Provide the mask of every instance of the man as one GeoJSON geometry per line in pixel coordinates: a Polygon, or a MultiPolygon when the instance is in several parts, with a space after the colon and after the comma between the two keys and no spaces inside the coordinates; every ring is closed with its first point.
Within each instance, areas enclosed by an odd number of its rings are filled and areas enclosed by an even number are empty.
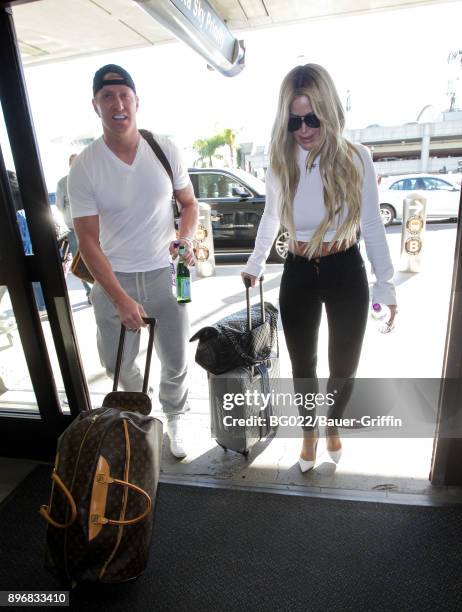
{"type": "MultiPolygon", "coordinates": [[[[140,328],[145,326],[142,316],[156,317],[158,323],[155,338],[155,347],[161,363],[160,402],[166,416],[171,452],[177,457],[186,457],[180,428],[182,415],[187,409],[187,364],[186,345],[189,334],[187,304],[178,304],[172,293],[169,254],[177,255],[171,200],[171,182],[164,168],[137,128],[136,117],[139,102],[133,80],[127,71],[119,66],[111,64],[102,67],[95,73],[93,83],[93,108],[102,121],[103,136],[88,146],[72,164],[68,184],[74,226],[82,255],[96,281],[91,294],[97,325],[97,341],[100,358],[109,376],[113,376],[121,322],[131,333],[127,334],[120,380],[125,390],[141,390],[142,378],[134,360],[139,352],[140,328]]],[[[169,139],[156,137],[171,165],[175,195],[181,209],[179,242],[186,247],[185,260],[190,266],[193,262],[192,239],[197,228],[198,206],[187,171],[183,166],[177,149],[169,139]]]]}
{"type": "MultiPolygon", "coordinates": [[[[68,181],[68,176],[66,175],[59,180],[57,184],[56,195],[56,204],[58,208],[62,213],[64,220],[70,231],[67,236],[69,243],[69,249],[73,257],[74,257],[78,249],[77,240],[74,229],[74,225],[70,208],[67,183],[68,181]]],[[[88,302],[90,303],[90,297],[91,285],[82,279],[82,283],[85,290],[88,302]]],[[[77,156],[76,154],[71,154],[69,158],[69,168],[77,156]]]]}

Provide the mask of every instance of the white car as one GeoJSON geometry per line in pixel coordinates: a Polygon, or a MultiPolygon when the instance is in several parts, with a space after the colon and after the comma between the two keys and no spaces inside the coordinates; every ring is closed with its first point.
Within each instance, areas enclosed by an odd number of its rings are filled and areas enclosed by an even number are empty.
{"type": "Polygon", "coordinates": [[[395,220],[402,221],[403,211],[403,201],[410,193],[417,193],[425,197],[427,202],[426,211],[427,218],[458,218],[460,191],[460,185],[434,175],[420,174],[414,174],[382,178],[379,185],[380,210],[384,225],[388,226],[395,220]]]}

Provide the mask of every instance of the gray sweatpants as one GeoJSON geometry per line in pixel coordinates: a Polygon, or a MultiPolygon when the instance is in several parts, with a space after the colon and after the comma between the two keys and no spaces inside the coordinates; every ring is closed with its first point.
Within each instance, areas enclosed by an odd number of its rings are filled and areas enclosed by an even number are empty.
{"type": "MultiPolygon", "coordinates": [[[[188,410],[187,403],[187,363],[186,346],[189,336],[189,322],[186,304],[178,304],[171,291],[171,272],[169,267],[146,272],[134,273],[115,272],[116,277],[128,295],[142,305],[147,315],[157,319],[154,345],[161,364],[159,399],[163,410],[166,415],[180,414],[188,410]]],[[[110,378],[114,376],[116,357],[121,325],[117,310],[109,296],[99,284],[95,283],[90,294],[97,325],[97,344],[101,362],[110,378]]],[[[139,351],[140,333],[126,332],[124,350],[119,382],[126,391],[141,391],[143,378],[135,361],[139,351]]]]}

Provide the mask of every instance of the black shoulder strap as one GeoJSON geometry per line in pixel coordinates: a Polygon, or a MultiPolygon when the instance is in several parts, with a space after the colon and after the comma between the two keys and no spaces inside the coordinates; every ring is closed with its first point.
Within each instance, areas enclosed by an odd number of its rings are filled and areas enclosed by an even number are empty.
{"type": "Polygon", "coordinates": [[[141,135],[147,142],[152,149],[154,153],[161,163],[166,171],[172,183],[173,196],[172,199],[172,206],[175,219],[178,219],[180,215],[177,201],[174,194],[173,175],[172,169],[170,164],[165,154],[153,135],[149,130],[139,129],[139,132],[141,135]]]}
{"type": "Polygon", "coordinates": [[[161,163],[166,171],[172,183],[172,189],[173,187],[173,174],[171,166],[168,160],[163,151],[151,132],[148,130],[143,129],[139,129],[139,132],[144,139],[145,139],[152,149],[154,153],[161,163]]]}

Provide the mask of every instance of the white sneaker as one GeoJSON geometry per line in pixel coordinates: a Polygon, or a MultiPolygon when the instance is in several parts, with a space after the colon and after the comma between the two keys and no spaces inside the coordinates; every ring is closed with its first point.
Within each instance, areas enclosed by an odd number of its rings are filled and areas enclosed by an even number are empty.
{"type": "Polygon", "coordinates": [[[184,448],[183,439],[182,435],[183,431],[182,421],[180,417],[178,417],[167,421],[167,434],[170,440],[170,450],[173,455],[178,458],[184,458],[187,454],[184,448]]]}

